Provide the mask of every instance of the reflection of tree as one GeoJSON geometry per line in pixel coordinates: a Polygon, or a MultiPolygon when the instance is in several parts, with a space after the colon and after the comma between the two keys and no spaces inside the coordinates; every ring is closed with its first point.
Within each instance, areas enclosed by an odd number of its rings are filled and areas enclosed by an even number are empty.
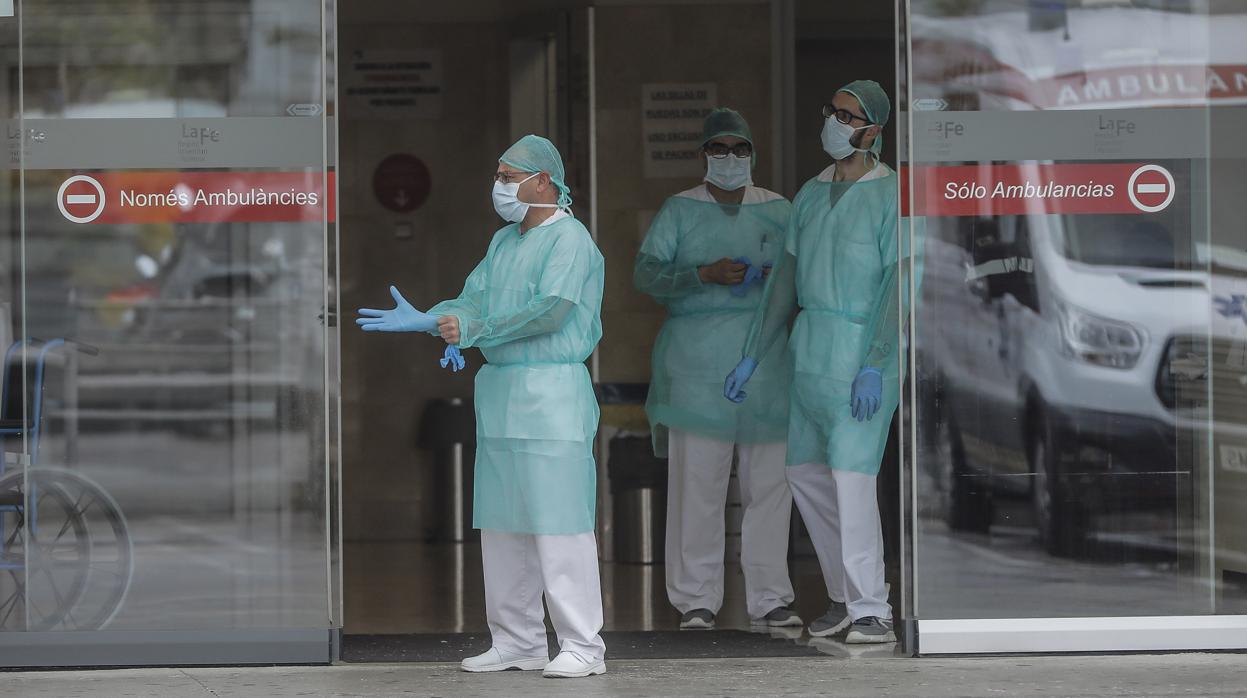
{"type": "Polygon", "coordinates": [[[221,71],[245,65],[251,19],[249,2],[214,4],[209,11],[188,11],[187,5],[147,0],[104,0],[88,3],[73,3],[60,0],[34,0],[24,3],[23,36],[25,58],[24,79],[28,113],[63,114],[67,108],[78,105],[187,98],[221,103],[223,109],[229,101],[231,80],[221,71]],[[205,82],[213,83],[205,92],[205,82]]]}
{"type": "MultiPolygon", "coordinates": [[[[94,0],[88,3],[59,0],[27,0],[23,4],[23,36],[26,46],[58,46],[76,48],[102,44],[142,47],[158,42],[162,33],[160,15],[171,13],[170,5],[146,0],[94,0]],[[87,22],[80,21],[84,15],[89,15],[93,21],[87,22]]],[[[135,56],[141,63],[142,53],[135,56]]]]}

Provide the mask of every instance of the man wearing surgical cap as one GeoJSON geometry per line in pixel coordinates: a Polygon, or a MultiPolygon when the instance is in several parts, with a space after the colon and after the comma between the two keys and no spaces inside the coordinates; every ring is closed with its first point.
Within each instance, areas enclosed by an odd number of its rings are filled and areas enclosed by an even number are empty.
{"type": "Polygon", "coordinates": [[[776,343],[750,387],[752,398],[747,405],[727,402],[720,397],[722,376],[734,365],[762,296],[763,281],[781,250],[791,207],[782,196],[752,184],[756,152],[748,122],[734,109],[717,109],[705,119],[700,157],[705,168],[704,183],[669,198],[652,222],[635,264],[634,285],[666,307],[668,315],[653,350],[651,383],[646,407],[657,456],[669,458],[665,567],[668,598],[681,615],[681,629],[711,629],[724,600],[725,507],[730,476],[735,460],[743,507],[741,563],[745,582],[746,610],[754,623],[769,626],[802,626],[803,622],[789,607],[794,597],[786,563],[792,499],[785,478],[784,457],[791,364],[782,346],[776,343]]]}
{"type": "Polygon", "coordinates": [[[559,152],[549,140],[529,134],[499,157],[492,194],[494,209],[508,223],[496,232],[484,259],[468,277],[459,298],[434,305],[426,314],[416,310],[394,291],[399,307],[360,319],[380,330],[430,332],[454,347],[480,348],[487,362],[476,376],[475,397],[477,440],[474,485],[474,527],[481,530],[486,613],[493,644],[487,652],[461,661],[464,671],[542,670],[546,677],[573,678],[604,674],[603,615],[595,534],[596,470],[593,447],[600,412],[585,363],[602,335],[600,316],[604,281],[604,260],[587,230],[569,211],[572,201],[559,152]],[[543,598],[562,650],[554,660],[548,659],[543,598]]]}
{"type": "Polygon", "coordinates": [[[842,87],[823,109],[822,145],[834,162],[802,188],[795,200],[783,253],[756,314],[738,366],[728,376],[723,393],[733,402],[745,399],[744,387],[775,344],[785,337],[794,366],[788,435],[787,478],[819,558],[830,601],[827,613],[808,626],[812,636],[830,636],[848,628],[848,643],[884,643],[896,641],[884,573],[883,545],[875,485],[894,412],[898,406],[903,342],[899,332],[902,299],[908,299],[908,235],[898,235],[898,176],[878,158],[882,145],[881,131],[891,112],[888,98],[877,82],[861,80],[842,87]]]}

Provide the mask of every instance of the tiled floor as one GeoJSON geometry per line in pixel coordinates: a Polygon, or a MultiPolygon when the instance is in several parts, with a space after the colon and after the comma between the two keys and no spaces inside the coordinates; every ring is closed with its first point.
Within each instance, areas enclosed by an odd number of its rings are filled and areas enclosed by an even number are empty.
{"type": "Polygon", "coordinates": [[[920,697],[924,698],[1094,696],[1241,696],[1247,679],[1247,663],[1241,655],[1187,655],[1054,657],[837,661],[819,657],[784,658],[610,661],[605,676],[572,681],[543,679],[538,672],[462,673],[455,664],[350,664],[327,667],[136,669],[107,671],[12,673],[0,677],[3,695],[35,698],[98,697],[184,698],[318,696],[505,696],[509,697],[676,696],[833,696],[848,698],[920,697]]]}
{"type": "MultiPolygon", "coordinates": [[[[433,633],[466,633],[486,631],[479,544],[427,544],[415,542],[387,542],[383,543],[347,543],[345,553],[345,633],[350,634],[433,633]]],[[[666,600],[663,566],[605,563],[601,570],[606,631],[676,630],[679,616],[666,600]]],[[[790,566],[797,598],[796,609],[808,621],[825,612],[826,594],[816,561],[812,558],[796,558],[790,566]]],[[[728,565],[725,582],[725,601],[718,620],[719,628],[748,630],[750,626],[743,599],[743,577],[738,565],[728,565]]]]}

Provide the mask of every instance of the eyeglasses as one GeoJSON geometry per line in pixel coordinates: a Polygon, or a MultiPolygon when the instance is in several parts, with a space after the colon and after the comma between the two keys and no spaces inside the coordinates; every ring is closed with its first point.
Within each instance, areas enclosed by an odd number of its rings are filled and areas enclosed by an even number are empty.
{"type": "Polygon", "coordinates": [[[718,159],[726,158],[730,154],[734,155],[739,158],[747,158],[752,156],[753,152],[753,148],[750,143],[744,142],[732,146],[719,142],[712,142],[704,145],[704,151],[711,157],[718,159]]]}
{"type": "Polygon", "coordinates": [[[533,173],[519,172],[497,172],[493,177],[493,181],[504,184],[510,184],[523,181],[533,175],[533,173]]]}
{"type": "Polygon", "coordinates": [[[854,118],[867,124],[871,123],[869,119],[844,109],[838,109],[831,103],[822,105],[822,115],[825,119],[834,117],[839,123],[849,125],[854,118]]]}

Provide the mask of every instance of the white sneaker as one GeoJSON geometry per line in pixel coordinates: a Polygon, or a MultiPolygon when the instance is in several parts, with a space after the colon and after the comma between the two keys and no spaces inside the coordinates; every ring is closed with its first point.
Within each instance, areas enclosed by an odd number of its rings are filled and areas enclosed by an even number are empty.
{"type": "Polygon", "coordinates": [[[563,651],[552,661],[545,666],[543,676],[547,678],[580,678],[607,673],[604,658],[595,662],[585,660],[573,652],[563,651]]]}
{"type": "Polygon", "coordinates": [[[461,661],[461,669],[466,672],[493,672],[514,669],[525,671],[540,670],[544,668],[549,661],[548,656],[524,656],[502,651],[496,648],[491,648],[487,652],[461,661]]]}

